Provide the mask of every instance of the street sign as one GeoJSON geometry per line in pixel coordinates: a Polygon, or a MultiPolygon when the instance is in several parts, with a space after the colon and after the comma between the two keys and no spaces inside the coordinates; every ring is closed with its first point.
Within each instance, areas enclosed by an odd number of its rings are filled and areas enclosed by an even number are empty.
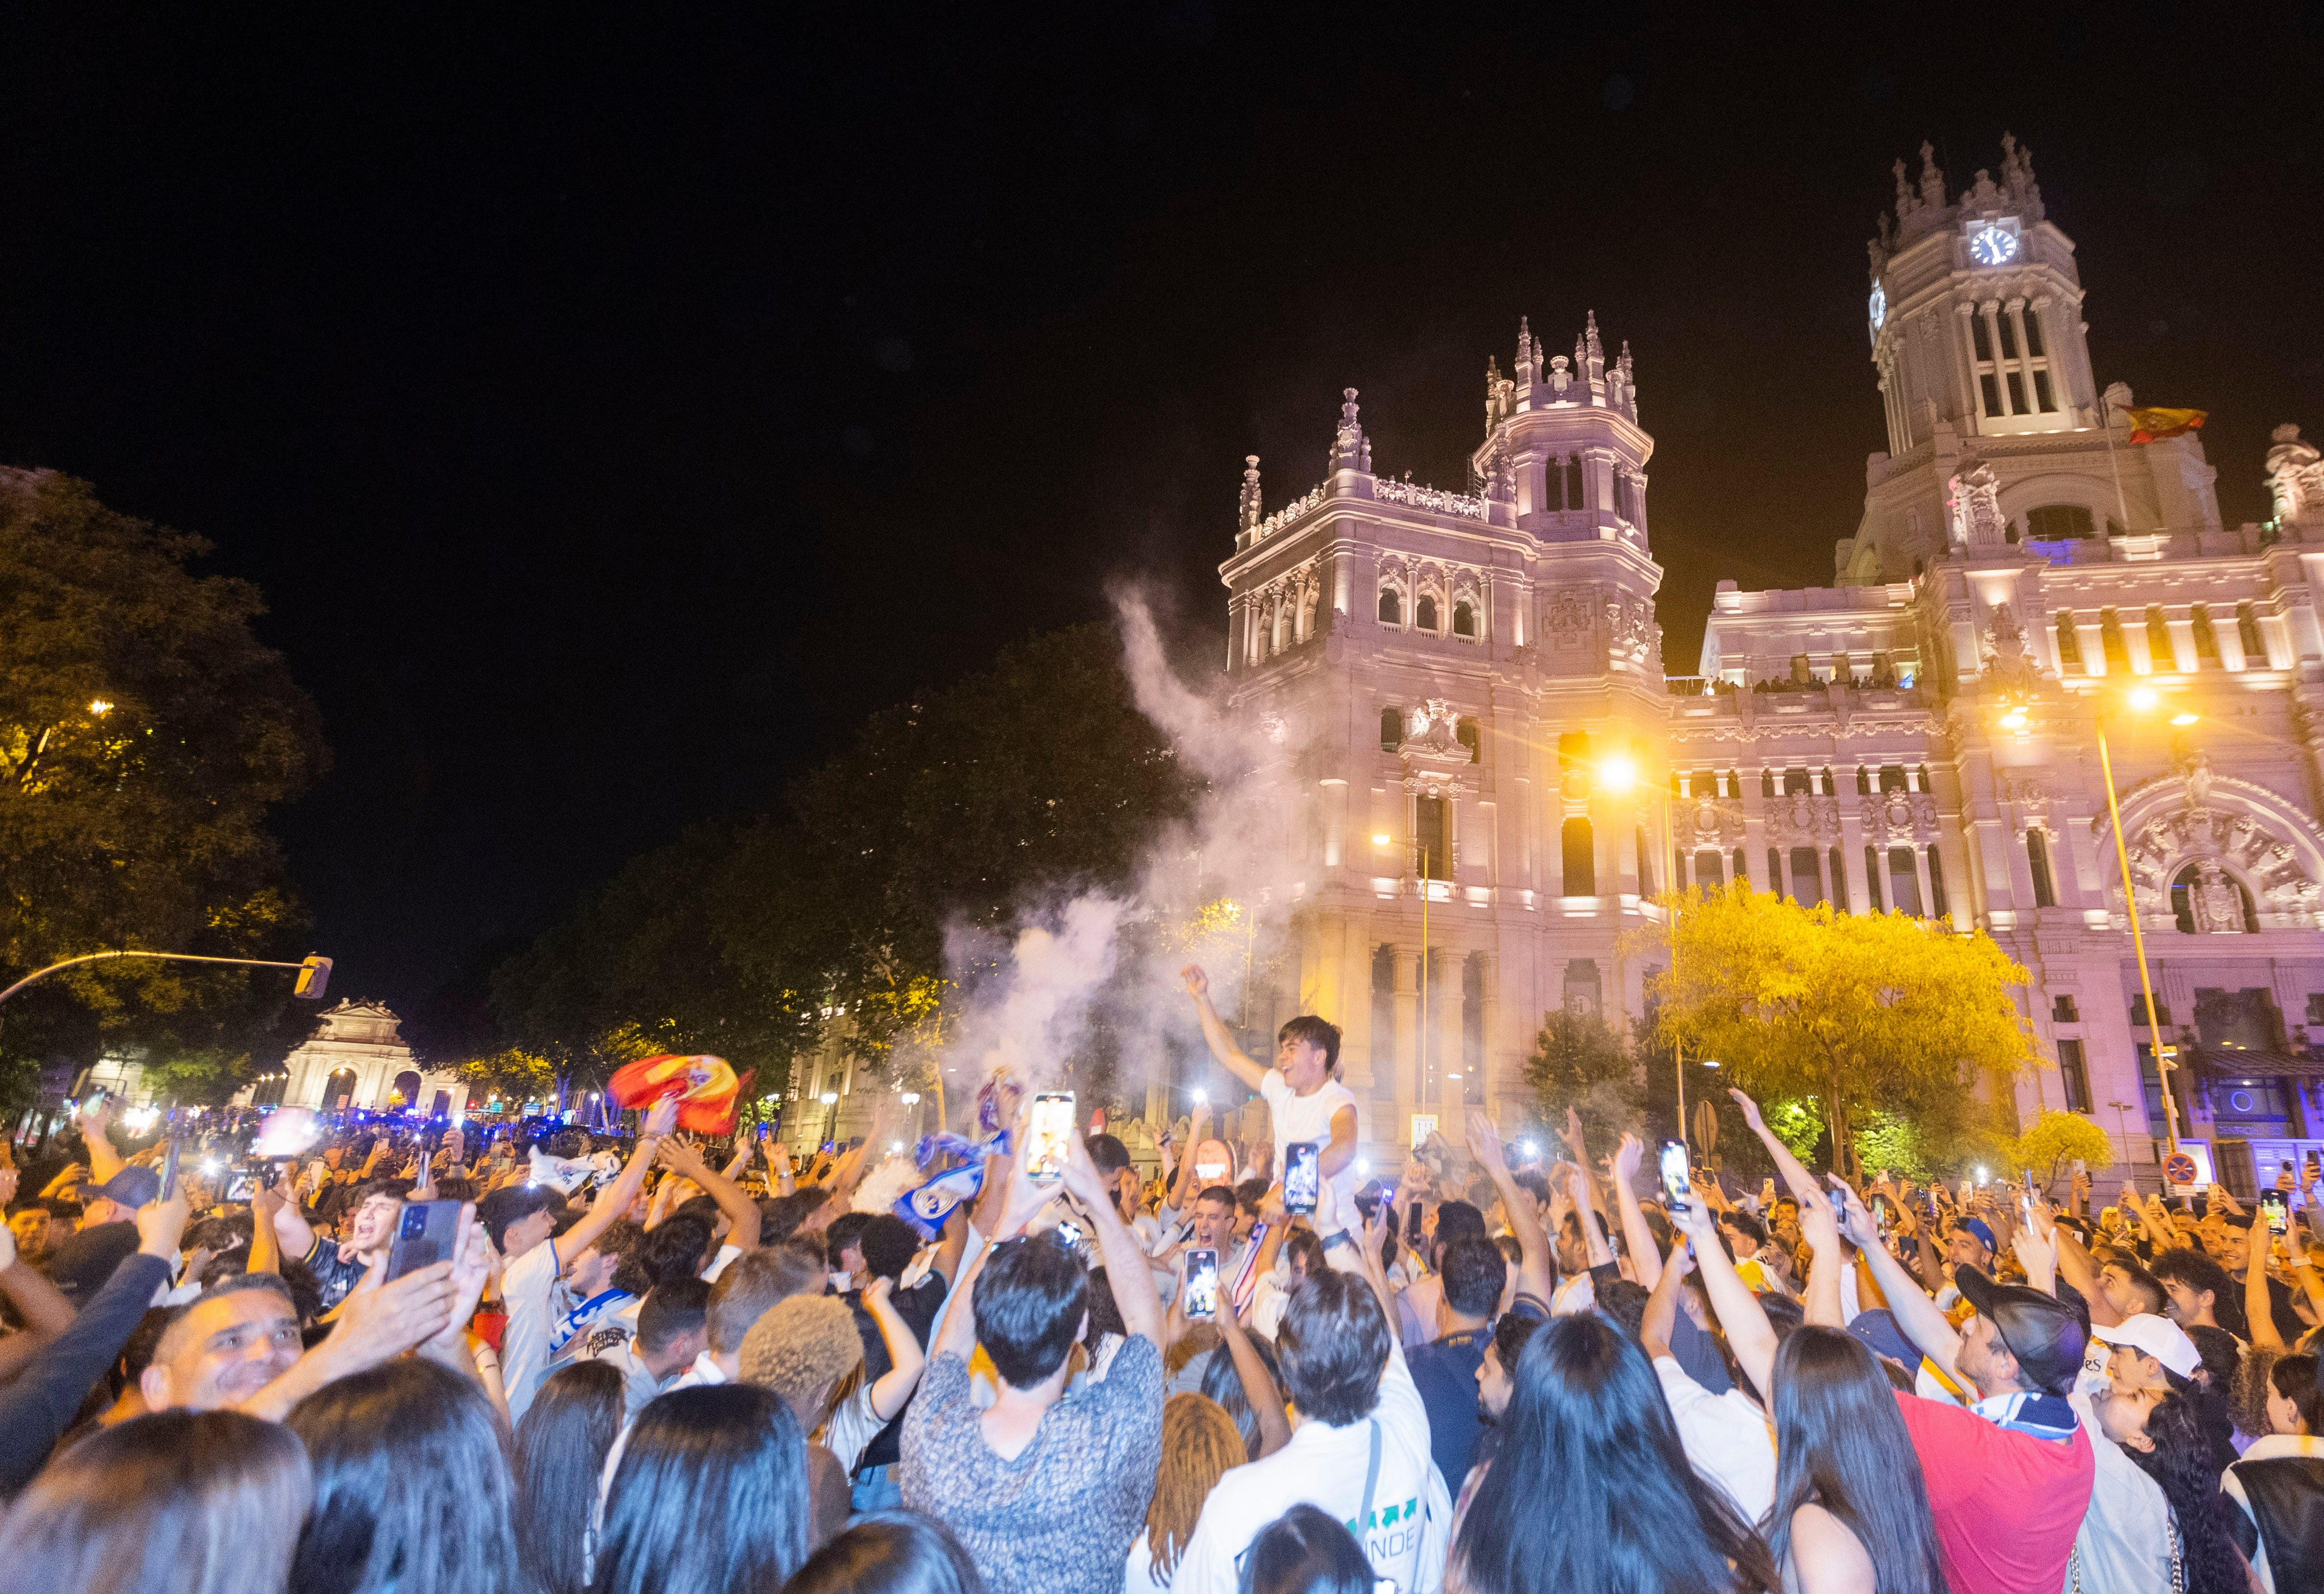
{"type": "Polygon", "coordinates": [[[1437,1114],[1415,1113],[1411,1117],[1411,1136],[1409,1144],[1416,1150],[1438,1131],[1439,1119],[1437,1114]]]}
{"type": "Polygon", "coordinates": [[[1706,1156],[1716,1150],[1719,1125],[1716,1112],[1710,1100],[1698,1101],[1693,1116],[1693,1137],[1698,1153],[1706,1156]]]}
{"type": "Polygon", "coordinates": [[[2165,1157],[2163,1167],[2164,1175],[2174,1194],[2190,1194],[2200,1172],[2195,1158],[2185,1151],[2174,1151],[2165,1157]]]}

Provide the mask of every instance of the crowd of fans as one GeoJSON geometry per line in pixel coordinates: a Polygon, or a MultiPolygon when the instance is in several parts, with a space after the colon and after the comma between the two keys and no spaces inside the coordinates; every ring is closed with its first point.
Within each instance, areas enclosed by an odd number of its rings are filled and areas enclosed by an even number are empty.
{"type": "Polygon", "coordinates": [[[1148,1181],[1113,1136],[1074,1137],[1054,1182],[996,1147],[950,1154],[985,1171],[976,1197],[941,1213],[896,1198],[947,1156],[899,1182],[884,1130],[801,1166],[747,1132],[715,1159],[656,1106],[631,1136],[482,1137],[340,1126],[300,1156],[188,1161],[166,1200],[155,1152],[124,1160],[103,1108],[80,1117],[78,1161],[0,1171],[11,1218],[0,1242],[0,1564],[41,1594],[2219,1594],[2324,1589],[2324,1394],[2318,1378],[2324,1193],[2311,1175],[2288,1179],[2282,1231],[2213,1186],[2197,1211],[2133,1192],[2095,1212],[2087,1176],[2057,1206],[2023,1183],[1978,1188],[1811,1174],[1737,1094],[1778,1175],[1753,1193],[1697,1168],[1688,1187],[1642,1176],[1638,1139],[1592,1151],[1569,1118],[1563,1158],[1515,1167],[1481,1111],[1464,1126],[1469,1172],[1415,1158],[1394,1182],[1363,1178],[1355,1099],[1338,1080],[1336,1029],[1312,1017],[1285,1026],[1271,1068],[1243,1056],[1192,968],[1185,981],[1215,1057],[1267,1102],[1271,1132],[1218,1165],[1200,1108],[1148,1181]],[[389,1276],[398,1233],[425,1202],[461,1203],[443,1258],[389,1276]],[[1278,1174],[1313,1153],[1314,1200],[1286,1202],[1278,1174]],[[1186,1283],[1195,1251],[1218,1258],[1215,1312],[1186,1283]]]}

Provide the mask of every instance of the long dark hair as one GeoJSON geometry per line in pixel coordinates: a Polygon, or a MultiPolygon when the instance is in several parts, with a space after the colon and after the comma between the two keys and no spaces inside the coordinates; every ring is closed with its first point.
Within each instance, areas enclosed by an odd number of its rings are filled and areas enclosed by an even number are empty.
{"type": "Polygon", "coordinates": [[[278,1425],[237,1413],[173,1410],[140,1416],[100,1431],[57,1456],[31,1483],[0,1521],[6,1573],[15,1586],[46,1594],[281,1594],[289,1574],[299,1530],[313,1496],[309,1463],[297,1441],[278,1425]]]}
{"type": "Polygon", "coordinates": [[[1773,1400],[1777,1469],[1771,1515],[1766,1525],[1769,1550],[1779,1568],[1790,1560],[1793,1515],[1806,1503],[1820,1504],[1853,1534],[1875,1568],[1877,1594],[1948,1594],[1923,1470],[1891,1386],[1868,1346],[1841,1330],[1804,1324],[1784,1337],[1774,1359],[1773,1400]]]}
{"type": "Polygon", "coordinates": [[[2145,1432],[2154,1447],[2151,1452],[2123,1446],[2124,1452],[2162,1488],[2177,1524],[2183,1547],[2188,1594],[2245,1594],[2250,1586],[2243,1556],[2232,1540],[2221,1511],[2236,1509],[2222,1492],[2213,1447],[2197,1407],[2185,1395],[2173,1394],[2156,1403],[2148,1414],[2145,1432]]]}
{"type": "Polygon", "coordinates": [[[1598,1594],[1601,1590],[1654,1589],[1670,1594],[1721,1594],[1774,1589],[1780,1585],[1766,1547],[1718,1488],[1702,1479],[1688,1462],[1654,1368],[1638,1345],[1593,1313],[1555,1319],[1530,1337],[1518,1362],[1494,1461],[1477,1489],[1452,1551],[1466,1587],[1479,1594],[1598,1594]]]}
{"type": "Polygon", "coordinates": [[[985,1584],[966,1553],[943,1522],[908,1509],[865,1514],[818,1551],[784,1587],[783,1594],[986,1594],[985,1584]]]}
{"type": "Polygon", "coordinates": [[[289,1585],[308,1594],[510,1594],[522,1586],[512,1528],[512,1481],[498,1420],[475,1382],[431,1360],[406,1358],[336,1380],[298,1403],[286,1424],[305,1443],[315,1470],[316,1503],[300,1543],[289,1585]]]}
{"type": "Polygon", "coordinates": [[[771,1391],[745,1384],[677,1389],[650,1402],[640,1414],[612,1479],[591,1587],[595,1594],[774,1594],[807,1558],[810,1504],[804,1440],[785,1400],[771,1391]]]}
{"type": "Polygon", "coordinates": [[[584,1544],[606,1454],[619,1433],[625,1414],[622,1375],[605,1360],[570,1364],[543,1381],[515,1433],[517,1488],[514,1515],[519,1560],[542,1594],[580,1594],[586,1586],[584,1571],[584,1544]]]}

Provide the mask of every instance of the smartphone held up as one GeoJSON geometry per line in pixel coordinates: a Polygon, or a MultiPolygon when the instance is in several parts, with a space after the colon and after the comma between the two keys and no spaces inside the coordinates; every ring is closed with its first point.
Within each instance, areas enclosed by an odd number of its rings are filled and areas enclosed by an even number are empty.
{"type": "Polygon", "coordinates": [[[1075,1096],[1072,1092],[1039,1093],[1032,1101],[1025,1153],[1027,1176],[1036,1184],[1054,1184],[1062,1177],[1075,1128],[1075,1096]]]}

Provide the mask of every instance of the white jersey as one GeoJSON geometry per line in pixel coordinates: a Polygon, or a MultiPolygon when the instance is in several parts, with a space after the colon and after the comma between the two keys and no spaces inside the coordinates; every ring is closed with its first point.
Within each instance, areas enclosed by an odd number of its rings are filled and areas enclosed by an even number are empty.
{"type": "MultiPolygon", "coordinates": [[[[1311,1095],[1296,1094],[1279,1070],[1270,1069],[1262,1079],[1261,1094],[1269,1108],[1278,1171],[1287,1166],[1286,1147],[1293,1142],[1314,1142],[1321,1150],[1332,1140],[1332,1119],[1342,1108],[1360,1111],[1354,1093],[1336,1080],[1328,1080],[1311,1095]]],[[[1361,1182],[1353,1158],[1336,1175],[1319,1178],[1318,1203],[1311,1223],[1316,1234],[1324,1239],[1351,1229],[1360,1230],[1352,1199],[1361,1182]]]]}

